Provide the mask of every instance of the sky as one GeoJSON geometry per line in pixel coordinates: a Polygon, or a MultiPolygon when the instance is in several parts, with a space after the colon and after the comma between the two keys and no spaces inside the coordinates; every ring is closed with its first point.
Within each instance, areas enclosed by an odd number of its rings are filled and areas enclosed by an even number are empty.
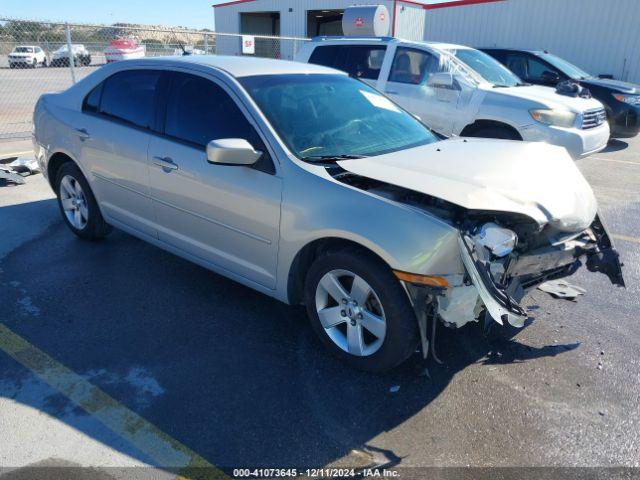
{"type": "MultiPolygon", "coordinates": [[[[181,26],[189,28],[214,28],[214,16],[212,4],[223,3],[227,0],[99,0],[0,0],[0,17],[82,23],[112,24],[117,22],[173,26],[181,26]]],[[[447,0],[428,0],[424,3],[438,3],[447,0]]]]}
{"type": "Polygon", "coordinates": [[[84,23],[110,24],[118,22],[174,26],[182,26],[192,28],[214,28],[214,17],[212,4],[222,3],[222,0],[103,0],[0,0],[0,17],[84,23]]]}

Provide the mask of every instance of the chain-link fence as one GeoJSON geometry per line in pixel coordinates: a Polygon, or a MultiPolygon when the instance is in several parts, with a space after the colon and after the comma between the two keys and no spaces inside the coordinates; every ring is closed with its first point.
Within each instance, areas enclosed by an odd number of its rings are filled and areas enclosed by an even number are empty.
{"type": "Polygon", "coordinates": [[[184,55],[252,55],[271,58],[292,59],[306,39],[222,34],[207,30],[196,30],[123,24],[106,25],[72,24],[0,18],[0,141],[30,137],[33,107],[41,94],[63,90],[101,66],[109,62],[146,57],[184,55]]]}

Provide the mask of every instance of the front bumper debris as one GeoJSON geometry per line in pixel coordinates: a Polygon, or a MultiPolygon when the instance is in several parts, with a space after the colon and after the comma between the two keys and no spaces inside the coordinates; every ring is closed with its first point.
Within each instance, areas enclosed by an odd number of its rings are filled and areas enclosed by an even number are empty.
{"type": "Polygon", "coordinates": [[[499,288],[491,278],[489,273],[484,265],[473,257],[473,246],[468,244],[473,241],[468,237],[459,236],[459,241],[462,260],[471,280],[477,291],[489,314],[494,320],[500,324],[508,323],[516,327],[523,327],[525,322],[528,317],[523,308],[503,289],[499,288]]]}
{"type": "Polygon", "coordinates": [[[568,239],[556,242],[550,241],[548,245],[538,247],[530,251],[511,254],[506,262],[498,265],[498,259],[488,260],[484,252],[476,252],[478,248],[484,248],[469,235],[462,232],[458,240],[463,263],[469,277],[488,313],[498,324],[508,323],[515,327],[522,327],[528,317],[527,313],[519,304],[526,292],[549,280],[554,280],[570,276],[586,261],[587,269],[592,272],[600,272],[606,275],[614,285],[625,287],[620,260],[606,229],[597,215],[590,228],[568,239]],[[502,269],[495,269],[496,265],[502,269]],[[503,273],[496,274],[496,270],[503,273]]]}

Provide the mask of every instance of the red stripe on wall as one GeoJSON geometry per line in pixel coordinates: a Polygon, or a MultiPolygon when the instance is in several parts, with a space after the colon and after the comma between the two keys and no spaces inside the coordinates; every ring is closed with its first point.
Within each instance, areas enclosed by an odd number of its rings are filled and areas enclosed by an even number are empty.
{"type": "Polygon", "coordinates": [[[506,0],[456,0],[435,4],[427,4],[423,5],[423,8],[428,10],[445,8],[472,5],[488,3],[500,2],[506,0]]]}
{"type": "MultiPolygon", "coordinates": [[[[435,4],[426,4],[422,2],[409,0],[394,0],[394,11],[395,9],[395,5],[397,1],[404,3],[421,6],[423,8],[428,10],[461,6],[497,2],[506,0],[456,0],[435,4]]],[[[217,8],[235,5],[238,4],[252,2],[257,0],[235,0],[229,2],[213,5],[212,6],[213,8],[217,8]]]]}
{"type": "Polygon", "coordinates": [[[213,8],[216,8],[229,6],[238,4],[252,2],[257,0],[235,0],[229,2],[218,4],[212,5],[213,8]]]}

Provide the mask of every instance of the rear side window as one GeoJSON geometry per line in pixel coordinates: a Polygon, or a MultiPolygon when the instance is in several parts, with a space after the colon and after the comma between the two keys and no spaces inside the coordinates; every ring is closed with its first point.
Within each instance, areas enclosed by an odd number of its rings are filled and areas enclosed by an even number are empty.
{"type": "Polygon", "coordinates": [[[97,113],[99,110],[103,84],[103,82],[96,87],[85,97],[82,108],[83,112],[97,113]]]}
{"type": "Polygon", "coordinates": [[[309,63],[330,67],[334,68],[341,69],[343,61],[337,57],[343,51],[343,47],[335,46],[320,46],[315,49],[309,59],[309,63]]]}
{"type": "Polygon", "coordinates": [[[366,45],[333,45],[331,46],[321,46],[316,48],[309,59],[309,63],[317,64],[334,68],[347,72],[351,76],[357,78],[376,80],[379,78],[386,50],[386,46],[374,45],[370,46],[366,45]]]}
{"type": "Polygon", "coordinates": [[[156,92],[161,75],[160,71],[146,70],[134,70],[116,73],[105,81],[102,90],[99,110],[101,114],[123,121],[132,125],[144,128],[151,128],[154,121],[156,92]]]}
{"type": "Polygon", "coordinates": [[[198,76],[180,73],[174,73],[166,111],[165,134],[180,140],[204,147],[212,140],[228,138],[239,138],[246,139],[254,148],[264,151],[264,145],[253,127],[231,97],[220,87],[211,81],[198,76]]]}

